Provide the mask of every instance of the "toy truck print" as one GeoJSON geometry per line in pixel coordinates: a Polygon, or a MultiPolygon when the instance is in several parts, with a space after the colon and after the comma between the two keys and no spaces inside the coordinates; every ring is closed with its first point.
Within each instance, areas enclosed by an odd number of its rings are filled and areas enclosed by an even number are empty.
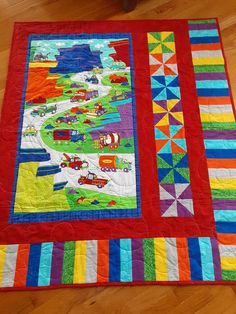
{"type": "Polygon", "coordinates": [[[57,106],[55,105],[49,106],[44,105],[40,106],[32,111],[31,114],[33,117],[38,116],[42,117],[46,115],[47,113],[51,113],[52,114],[56,113],[57,109],[57,106]]]}
{"type": "Polygon", "coordinates": [[[64,158],[61,163],[60,166],[63,168],[67,168],[65,167],[71,168],[75,170],[78,170],[88,168],[89,165],[87,161],[83,160],[82,160],[77,156],[69,156],[69,155],[65,153],[63,154],[64,158]]]}
{"type": "Polygon", "coordinates": [[[72,96],[70,99],[71,102],[77,102],[90,100],[90,99],[98,97],[98,90],[88,90],[82,89],[78,91],[76,95],[72,96]]]}
{"type": "Polygon", "coordinates": [[[131,98],[132,95],[131,92],[125,92],[121,93],[122,94],[112,96],[111,101],[115,102],[116,101],[123,100],[131,98]]]}
{"type": "Polygon", "coordinates": [[[56,120],[56,123],[65,123],[69,125],[70,125],[75,122],[77,122],[77,117],[75,116],[60,116],[62,117],[58,117],[56,120]]]}
{"type": "Polygon", "coordinates": [[[95,74],[102,74],[103,73],[103,69],[96,66],[94,68],[93,66],[92,73],[95,74]]]}
{"type": "Polygon", "coordinates": [[[131,165],[132,163],[123,158],[121,158],[115,155],[104,155],[99,157],[99,165],[101,169],[101,171],[106,172],[113,171],[111,172],[116,172],[117,170],[121,170],[125,172],[127,172],[131,171],[131,165]]]}
{"type": "Polygon", "coordinates": [[[79,180],[78,178],[78,183],[81,185],[86,184],[90,185],[94,185],[98,187],[98,188],[102,188],[108,183],[108,179],[100,178],[95,174],[91,172],[88,172],[87,176],[80,176],[79,180]]]}
{"type": "Polygon", "coordinates": [[[103,107],[101,103],[95,103],[94,105],[94,109],[92,109],[88,112],[87,113],[86,115],[92,118],[95,118],[102,115],[106,113],[106,109],[103,107]]]}
{"type": "Polygon", "coordinates": [[[31,136],[35,137],[37,135],[37,131],[35,127],[30,125],[28,125],[23,132],[23,136],[26,137],[31,137],[31,136]]]}
{"type": "Polygon", "coordinates": [[[115,149],[119,147],[120,143],[120,135],[116,132],[108,134],[100,135],[99,138],[100,149],[103,149],[105,147],[109,147],[111,149],[115,149]]]}
{"type": "Polygon", "coordinates": [[[77,142],[81,141],[84,142],[86,138],[85,134],[79,134],[81,133],[77,130],[69,129],[56,129],[58,130],[53,130],[53,140],[56,141],[66,141],[77,142]]]}
{"type": "Polygon", "coordinates": [[[119,83],[128,82],[128,81],[127,77],[118,75],[117,74],[113,74],[109,76],[109,79],[111,83],[119,83]]]}
{"type": "Polygon", "coordinates": [[[98,84],[99,82],[99,81],[96,75],[95,74],[90,77],[86,76],[85,82],[91,83],[94,84],[98,84]]]}
{"type": "Polygon", "coordinates": [[[72,107],[70,110],[71,113],[74,113],[80,115],[78,114],[83,114],[88,112],[90,110],[82,108],[81,108],[77,106],[76,107],[72,107]]]}

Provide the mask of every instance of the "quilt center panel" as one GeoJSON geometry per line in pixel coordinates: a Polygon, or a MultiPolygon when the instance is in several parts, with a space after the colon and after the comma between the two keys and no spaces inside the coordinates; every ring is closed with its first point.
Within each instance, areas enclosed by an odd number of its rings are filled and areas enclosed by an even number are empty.
{"type": "Polygon", "coordinates": [[[134,92],[131,37],[129,33],[113,34],[41,35],[29,36],[27,63],[25,74],[25,88],[23,97],[18,141],[17,162],[17,170],[15,174],[15,192],[13,197],[10,222],[23,222],[110,218],[140,217],[139,194],[139,178],[137,166],[137,145],[134,92]]]}

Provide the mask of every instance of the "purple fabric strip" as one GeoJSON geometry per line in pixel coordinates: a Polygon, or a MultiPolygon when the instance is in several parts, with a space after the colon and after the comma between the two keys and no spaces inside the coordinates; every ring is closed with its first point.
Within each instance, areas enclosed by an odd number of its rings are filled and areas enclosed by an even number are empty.
{"type": "Polygon", "coordinates": [[[203,130],[204,139],[235,139],[236,141],[236,130],[219,130],[221,131],[215,130],[205,130],[204,132],[203,130]]]}
{"type": "Polygon", "coordinates": [[[52,285],[61,284],[62,272],[63,261],[64,249],[64,242],[55,242],[53,247],[52,258],[51,277],[51,279],[50,284],[52,285]]]}
{"type": "Polygon", "coordinates": [[[215,238],[211,238],[212,253],[213,259],[214,270],[215,276],[215,280],[222,280],[222,275],[221,271],[220,258],[219,249],[217,241],[215,238]]]}
{"type": "Polygon", "coordinates": [[[227,73],[220,73],[214,72],[216,73],[197,73],[195,74],[195,78],[197,81],[202,80],[225,80],[227,79],[226,74],[227,73]]]}
{"type": "Polygon", "coordinates": [[[236,210],[236,201],[234,200],[213,200],[213,209],[216,210],[236,210]]]}
{"type": "Polygon", "coordinates": [[[144,281],[144,267],[143,250],[142,239],[132,239],[132,265],[133,281],[144,281]]]}
{"type": "Polygon", "coordinates": [[[213,29],[217,29],[217,25],[214,23],[209,23],[207,24],[189,24],[188,26],[189,30],[202,30],[213,29]]]}

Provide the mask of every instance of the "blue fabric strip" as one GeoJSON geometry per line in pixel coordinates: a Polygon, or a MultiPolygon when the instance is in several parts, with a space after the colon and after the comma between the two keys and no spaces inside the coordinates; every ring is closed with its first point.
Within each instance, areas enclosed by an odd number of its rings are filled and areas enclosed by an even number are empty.
{"type": "Polygon", "coordinates": [[[189,34],[191,38],[196,37],[217,37],[219,35],[217,29],[207,29],[205,30],[191,30],[190,29],[189,34]]]}
{"type": "Polygon", "coordinates": [[[30,247],[29,257],[28,264],[28,270],[27,274],[26,285],[27,287],[34,286],[38,286],[38,276],[40,260],[41,249],[41,245],[40,243],[38,244],[31,244],[30,247]]]}
{"type": "Polygon", "coordinates": [[[206,89],[201,88],[196,90],[198,91],[197,92],[198,96],[203,96],[201,97],[208,96],[228,96],[230,95],[229,90],[228,88],[204,88],[206,89]]]}
{"type": "Polygon", "coordinates": [[[229,87],[228,84],[227,80],[199,80],[201,81],[196,81],[196,85],[198,89],[207,89],[211,88],[214,89],[219,88],[224,89],[229,87]]]}
{"type": "Polygon", "coordinates": [[[207,280],[211,281],[215,280],[214,271],[213,258],[212,254],[212,250],[210,238],[199,238],[199,244],[201,255],[201,260],[202,270],[203,280],[207,280]]]}
{"type": "Polygon", "coordinates": [[[236,149],[224,149],[226,150],[218,149],[206,149],[206,154],[207,158],[211,158],[228,159],[234,159],[236,156],[236,149]]]}
{"type": "Polygon", "coordinates": [[[236,233],[236,222],[216,222],[216,228],[217,232],[222,233],[232,233],[232,234],[236,233]]]}
{"type": "Polygon", "coordinates": [[[116,240],[110,240],[109,243],[109,281],[112,282],[119,282],[120,280],[120,240],[118,239],[114,239],[116,240]]]}
{"type": "Polygon", "coordinates": [[[120,242],[120,281],[125,282],[131,282],[132,280],[132,257],[131,240],[129,239],[121,239],[120,242]]]}
{"type": "MultiPolygon", "coordinates": [[[[236,210],[214,210],[214,215],[215,221],[224,222],[236,222],[236,210]]],[[[236,208],[236,205],[235,206],[236,208]]]]}
{"type": "Polygon", "coordinates": [[[194,37],[190,38],[190,40],[191,44],[195,44],[208,43],[216,43],[220,42],[220,40],[218,36],[208,36],[210,37],[204,36],[206,37],[194,37]]]}
{"type": "Polygon", "coordinates": [[[236,150],[236,139],[230,140],[231,139],[224,140],[226,139],[205,139],[204,142],[205,148],[208,149],[217,149],[232,150],[230,149],[236,150]]]}
{"type": "Polygon", "coordinates": [[[50,242],[48,243],[42,243],[41,252],[39,269],[38,286],[48,286],[50,283],[51,265],[52,256],[53,244],[54,243],[50,242]]]}
{"type": "Polygon", "coordinates": [[[188,242],[189,256],[190,261],[191,279],[194,280],[202,280],[202,271],[201,258],[200,249],[199,245],[198,238],[188,238],[188,242]]]}

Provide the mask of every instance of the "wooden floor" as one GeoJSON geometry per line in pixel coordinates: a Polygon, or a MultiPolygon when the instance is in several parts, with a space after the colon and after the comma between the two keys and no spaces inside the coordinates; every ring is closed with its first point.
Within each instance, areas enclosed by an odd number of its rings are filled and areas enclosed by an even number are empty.
{"type": "MultiPolygon", "coordinates": [[[[91,313],[126,313],[181,313],[216,314],[221,313],[236,314],[236,286],[187,286],[183,287],[167,286],[146,286],[144,287],[121,287],[73,289],[64,289],[29,292],[16,292],[0,293],[0,314],[13,313],[19,313],[23,314],[30,313],[38,314],[91,313]]],[[[121,0],[0,0],[0,104],[3,96],[7,70],[7,65],[14,21],[41,21],[74,20],[131,19],[167,19],[186,18],[219,17],[234,98],[236,99],[236,0],[140,0],[136,10],[127,14],[121,11],[121,0]]]]}

